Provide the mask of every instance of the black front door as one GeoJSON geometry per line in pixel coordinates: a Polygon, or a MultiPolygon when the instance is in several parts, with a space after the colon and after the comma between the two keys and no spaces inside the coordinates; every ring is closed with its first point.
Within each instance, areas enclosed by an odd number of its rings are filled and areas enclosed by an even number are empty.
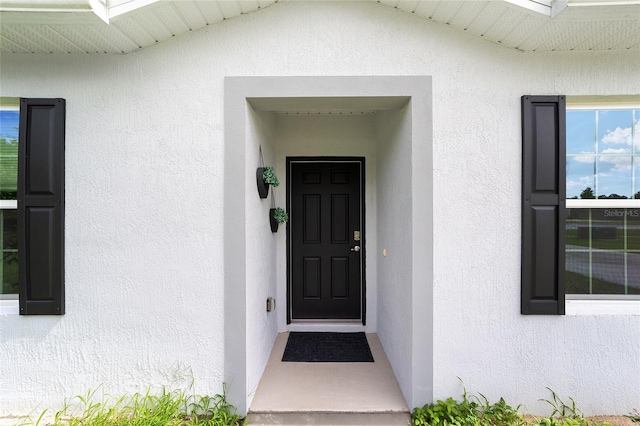
{"type": "Polygon", "coordinates": [[[291,319],[363,319],[363,244],[364,240],[362,197],[362,180],[363,160],[347,161],[289,162],[290,184],[290,283],[291,319]]]}

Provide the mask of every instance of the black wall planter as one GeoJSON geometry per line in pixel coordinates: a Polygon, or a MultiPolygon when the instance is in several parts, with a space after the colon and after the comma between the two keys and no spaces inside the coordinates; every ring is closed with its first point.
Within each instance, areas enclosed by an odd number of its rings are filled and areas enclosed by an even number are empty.
{"type": "Polygon", "coordinates": [[[279,224],[274,217],[275,208],[273,208],[269,210],[269,217],[271,229],[272,232],[274,233],[278,231],[278,228],[279,224]]]}
{"type": "Polygon", "coordinates": [[[262,167],[258,167],[256,173],[257,185],[259,196],[263,199],[267,197],[270,185],[264,181],[263,174],[264,168],[262,167]]]}

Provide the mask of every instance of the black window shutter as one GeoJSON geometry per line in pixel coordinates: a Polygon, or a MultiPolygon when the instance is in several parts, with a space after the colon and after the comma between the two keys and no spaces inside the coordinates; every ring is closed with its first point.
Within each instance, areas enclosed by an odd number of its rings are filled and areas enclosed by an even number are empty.
{"type": "Polygon", "coordinates": [[[19,302],[21,315],[61,315],[65,313],[64,292],[64,169],[65,129],[65,99],[28,99],[22,98],[20,104],[19,147],[18,170],[18,244],[19,266],[19,302]]]}
{"type": "Polygon", "coordinates": [[[522,136],[523,146],[522,169],[522,268],[521,291],[521,314],[565,315],[565,259],[566,179],[565,175],[566,163],[566,136],[565,132],[566,118],[566,102],[564,96],[522,96],[522,136]]]}

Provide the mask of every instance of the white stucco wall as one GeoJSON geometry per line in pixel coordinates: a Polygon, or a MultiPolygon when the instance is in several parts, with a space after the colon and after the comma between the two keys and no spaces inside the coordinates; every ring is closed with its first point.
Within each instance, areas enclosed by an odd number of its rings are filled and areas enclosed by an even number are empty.
{"type": "MultiPolygon", "coordinates": [[[[225,238],[235,238],[223,233],[224,200],[234,202],[232,195],[223,193],[223,178],[233,173],[224,161],[224,77],[230,75],[430,75],[433,83],[434,272],[423,284],[433,286],[433,349],[424,362],[433,357],[433,394],[436,399],[460,393],[459,376],[470,390],[524,404],[530,412],[549,412],[537,399],[547,397],[546,385],[563,397],[572,396],[586,413],[627,413],[640,398],[640,316],[593,316],[553,317],[520,315],[520,96],[526,94],[602,95],[638,93],[640,58],[635,52],[520,53],[376,3],[338,2],[285,2],[129,55],[121,56],[2,54],[0,96],[63,97],[67,100],[66,180],[66,280],[67,314],[62,317],[0,316],[0,414],[30,412],[35,405],[58,407],[63,399],[103,384],[106,391],[116,394],[170,382],[178,364],[192,369],[199,392],[213,393],[221,391],[225,360],[224,354],[225,238]]],[[[254,296],[238,292],[246,302],[247,320],[259,323],[246,326],[248,340],[254,326],[261,349],[247,363],[246,385],[254,384],[274,327],[263,308],[265,296],[273,290],[271,283],[254,296]]],[[[277,285],[282,285],[283,233],[260,237],[262,245],[276,244],[277,285]]],[[[269,153],[282,174],[284,147],[279,140],[269,153]]],[[[250,176],[256,153],[249,152],[241,176],[250,176]]],[[[248,205],[238,211],[250,227],[254,213],[248,205]]],[[[250,255],[250,234],[238,232],[250,255]]],[[[382,307],[378,305],[378,330],[384,330],[382,307]]],[[[273,277],[272,263],[261,263],[273,277]]],[[[419,330],[412,329],[414,351],[419,330]]],[[[249,284],[257,269],[243,277],[249,284]]],[[[285,302],[278,296],[278,316],[285,302]]]]}
{"type": "Polygon", "coordinates": [[[0,317],[0,413],[28,413],[36,407],[60,407],[64,399],[101,386],[108,393],[145,390],[149,385],[172,384],[178,370],[192,369],[198,392],[221,391],[223,348],[219,343],[223,335],[222,203],[223,151],[211,117],[218,108],[211,102],[192,103],[207,82],[195,82],[188,72],[182,73],[184,83],[175,86],[175,66],[165,61],[163,55],[96,57],[15,56],[2,54],[2,95],[32,97],[65,97],[71,105],[67,105],[66,171],[66,315],[61,317],[8,315],[0,317]]]}
{"type": "Polygon", "coordinates": [[[411,221],[412,203],[411,131],[409,113],[410,107],[406,106],[401,110],[378,112],[376,119],[378,157],[378,201],[376,208],[380,249],[372,256],[377,265],[379,289],[378,307],[379,317],[377,332],[407,401],[411,399],[412,365],[412,346],[413,314],[410,308],[412,301],[412,273],[413,269],[412,248],[412,233],[414,225],[411,221]],[[386,250],[386,257],[381,251],[386,250]]]}
{"type": "Polygon", "coordinates": [[[259,198],[256,181],[256,169],[265,165],[275,166],[276,121],[274,113],[254,110],[254,108],[247,102],[247,144],[250,148],[246,151],[245,162],[245,178],[246,232],[245,239],[247,264],[246,273],[246,324],[247,358],[246,362],[247,404],[249,405],[254,396],[277,334],[276,311],[268,313],[266,309],[266,301],[268,297],[276,298],[277,292],[276,268],[277,264],[277,236],[284,233],[275,234],[271,232],[269,221],[269,210],[272,206],[272,187],[266,199],[259,198]]]}

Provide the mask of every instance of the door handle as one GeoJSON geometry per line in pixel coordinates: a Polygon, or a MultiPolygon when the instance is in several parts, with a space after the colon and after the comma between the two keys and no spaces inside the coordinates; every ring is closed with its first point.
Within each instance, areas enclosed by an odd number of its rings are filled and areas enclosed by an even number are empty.
{"type": "Polygon", "coordinates": [[[361,246],[357,245],[352,248],[351,249],[352,252],[358,252],[360,251],[360,247],[361,246]]]}

